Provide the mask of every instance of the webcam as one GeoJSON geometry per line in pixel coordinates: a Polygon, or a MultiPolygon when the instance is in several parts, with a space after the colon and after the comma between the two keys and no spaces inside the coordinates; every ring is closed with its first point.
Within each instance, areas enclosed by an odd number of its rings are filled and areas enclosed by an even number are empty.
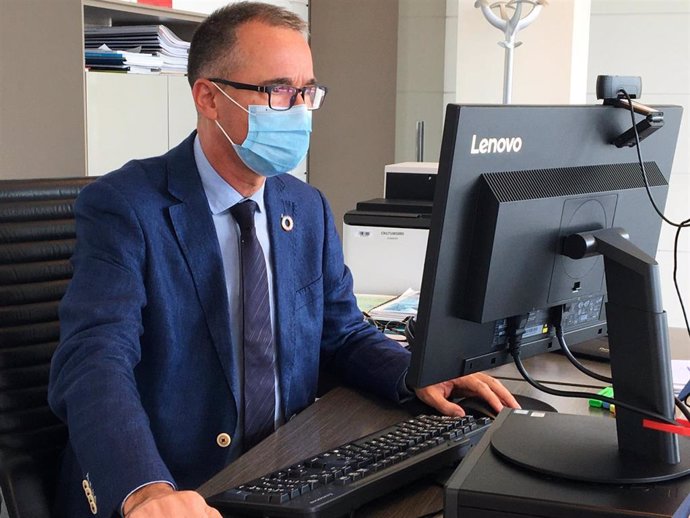
{"type": "Polygon", "coordinates": [[[620,76],[598,75],[596,83],[596,91],[597,99],[604,100],[605,105],[608,101],[625,98],[624,92],[626,92],[631,99],[636,99],[641,97],[642,82],[640,76],[620,76]]]}
{"type": "Polygon", "coordinates": [[[640,76],[619,76],[601,75],[597,77],[596,88],[597,99],[603,100],[603,104],[629,109],[645,117],[631,128],[614,139],[612,143],[618,147],[635,147],[637,140],[641,141],[663,126],[663,112],[647,106],[632,100],[641,98],[642,82],[640,76]]]}

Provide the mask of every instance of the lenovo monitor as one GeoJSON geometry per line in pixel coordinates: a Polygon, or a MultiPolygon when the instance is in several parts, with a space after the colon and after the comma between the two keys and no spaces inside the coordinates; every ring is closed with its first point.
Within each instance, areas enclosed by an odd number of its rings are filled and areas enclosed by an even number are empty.
{"type": "MultiPolygon", "coordinates": [[[[654,260],[662,224],[649,199],[635,147],[617,147],[611,143],[631,128],[631,114],[624,109],[601,105],[582,106],[448,105],[418,311],[411,342],[413,356],[407,383],[418,387],[486,369],[560,348],[553,329],[560,327],[569,343],[592,339],[608,331],[615,398],[628,404],[617,408],[616,426],[607,425],[595,447],[567,445],[573,456],[560,455],[564,431],[577,436],[578,419],[550,418],[555,428],[514,440],[516,452],[502,451],[505,457],[518,456],[517,463],[531,464],[523,458],[536,458],[534,468],[550,475],[612,483],[665,480],[690,473],[689,444],[668,433],[651,430],[643,425],[644,413],[672,421],[674,410],[666,321],[659,290],[658,266],[654,260]],[[594,459],[606,439],[613,445],[610,460],[594,459]],[[576,458],[584,459],[580,466],[573,465],[576,458]]],[[[681,116],[680,107],[660,106],[665,125],[642,143],[649,192],[661,209],[665,203],[681,116]]]]}

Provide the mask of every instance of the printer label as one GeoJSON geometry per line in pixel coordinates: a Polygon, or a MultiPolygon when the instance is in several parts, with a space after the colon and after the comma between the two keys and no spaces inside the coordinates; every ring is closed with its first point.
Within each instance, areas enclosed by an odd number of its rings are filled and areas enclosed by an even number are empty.
{"type": "Polygon", "coordinates": [[[382,236],[386,239],[389,240],[396,240],[400,238],[405,236],[405,233],[402,231],[381,231],[380,234],[382,236]]]}
{"type": "Polygon", "coordinates": [[[477,136],[475,133],[472,138],[471,150],[471,154],[504,153],[519,152],[522,147],[522,141],[521,137],[510,137],[494,138],[496,137],[482,138],[477,143],[477,136]]]}

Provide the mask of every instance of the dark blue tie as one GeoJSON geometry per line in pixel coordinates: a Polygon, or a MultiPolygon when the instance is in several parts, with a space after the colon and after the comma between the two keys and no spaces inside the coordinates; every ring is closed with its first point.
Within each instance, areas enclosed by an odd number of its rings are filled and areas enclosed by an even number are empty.
{"type": "Polygon", "coordinates": [[[239,225],[241,232],[241,250],[243,309],[243,321],[244,393],[245,451],[274,431],[275,393],[274,346],[270,315],[269,293],[266,267],[263,251],[257,238],[254,221],[254,214],[258,207],[254,200],[247,200],[231,207],[230,211],[239,225]]]}

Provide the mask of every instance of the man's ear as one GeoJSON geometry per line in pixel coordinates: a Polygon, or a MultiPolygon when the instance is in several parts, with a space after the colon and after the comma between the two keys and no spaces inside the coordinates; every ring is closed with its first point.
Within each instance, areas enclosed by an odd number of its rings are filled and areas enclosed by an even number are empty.
{"type": "Polygon", "coordinates": [[[217,108],[215,103],[217,88],[212,82],[206,79],[197,79],[192,88],[192,94],[198,114],[210,120],[216,120],[218,117],[217,108]]]}

